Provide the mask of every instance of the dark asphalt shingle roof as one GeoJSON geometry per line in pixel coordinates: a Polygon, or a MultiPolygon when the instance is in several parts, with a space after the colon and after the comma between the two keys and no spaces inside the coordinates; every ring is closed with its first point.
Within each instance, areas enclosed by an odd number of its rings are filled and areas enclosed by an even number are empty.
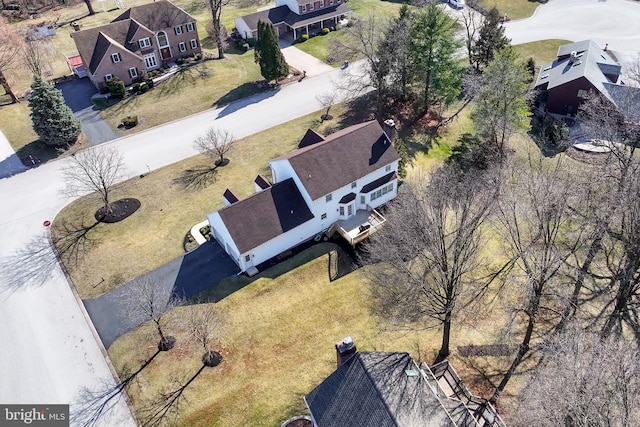
{"type": "Polygon", "coordinates": [[[285,23],[290,26],[296,28],[317,22],[321,19],[329,19],[349,13],[351,9],[343,3],[327,7],[300,15],[292,11],[285,5],[280,6],[260,11],[240,17],[252,31],[257,30],[258,21],[269,21],[273,24],[285,23]]]}
{"type": "Polygon", "coordinates": [[[432,390],[425,377],[421,375],[407,375],[406,370],[418,370],[408,353],[361,352],[356,354],[335,371],[305,397],[308,406],[314,419],[319,427],[353,426],[364,427],[449,427],[454,425],[432,390]]]}
{"type": "Polygon", "coordinates": [[[260,11],[247,15],[240,17],[247,25],[252,31],[256,31],[257,29],[258,22],[261,21],[265,22],[270,21],[273,25],[283,22],[290,11],[287,5],[284,5],[260,11]]]}
{"type": "Polygon", "coordinates": [[[374,120],[349,127],[325,137],[325,141],[295,150],[274,160],[288,160],[312,199],[315,200],[367,175],[399,159],[398,155],[378,122],[374,120]]]}
{"type": "Polygon", "coordinates": [[[397,175],[395,171],[393,171],[363,186],[363,187],[360,193],[367,193],[397,178],[397,175]]]}
{"type": "Polygon", "coordinates": [[[290,178],[284,181],[277,183],[266,189],[251,195],[218,211],[227,229],[241,254],[251,250],[288,231],[310,220],[314,217],[298,189],[293,179],[290,178]]]}

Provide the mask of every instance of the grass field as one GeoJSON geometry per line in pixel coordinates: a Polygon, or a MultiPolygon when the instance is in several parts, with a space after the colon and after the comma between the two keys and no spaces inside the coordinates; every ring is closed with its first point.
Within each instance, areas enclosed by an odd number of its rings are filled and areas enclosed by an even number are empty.
{"type": "MultiPolygon", "coordinates": [[[[373,313],[370,299],[360,270],[331,282],[327,275],[328,255],[323,255],[275,279],[260,279],[216,304],[217,309],[225,315],[219,336],[212,341],[213,347],[221,351],[225,359],[217,368],[207,368],[187,390],[185,410],[174,424],[188,426],[276,426],[289,417],[307,412],[302,398],[336,368],[334,343],[347,336],[352,336],[360,351],[408,351],[419,361],[432,362],[440,342],[439,330],[430,329],[410,332],[389,327],[373,313]]],[[[179,340],[176,348],[159,356],[141,374],[139,383],[131,388],[129,394],[138,413],[158,391],[170,384],[173,377],[186,378],[199,368],[201,350],[189,341],[184,331],[174,327],[170,332],[179,340]]],[[[153,352],[155,342],[150,325],[145,326],[118,339],[109,349],[109,354],[117,370],[122,371],[125,365],[132,369],[153,352]]],[[[493,343],[498,337],[477,328],[477,318],[458,323],[454,332],[456,343],[460,345],[493,343]]],[[[190,308],[179,308],[169,314],[176,322],[190,308]]],[[[463,363],[454,361],[459,372],[469,378],[470,373],[463,363]]]]}
{"type": "Polygon", "coordinates": [[[501,16],[507,14],[510,19],[523,19],[532,16],[536,9],[541,3],[534,0],[477,0],[481,6],[487,9],[491,9],[492,7],[496,7],[500,13],[501,16]]]}
{"type": "Polygon", "coordinates": [[[558,47],[564,44],[571,43],[571,41],[555,39],[549,39],[551,40],[546,40],[518,45],[514,45],[514,50],[524,59],[532,57],[538,67],[557,58],[558,47]]]}

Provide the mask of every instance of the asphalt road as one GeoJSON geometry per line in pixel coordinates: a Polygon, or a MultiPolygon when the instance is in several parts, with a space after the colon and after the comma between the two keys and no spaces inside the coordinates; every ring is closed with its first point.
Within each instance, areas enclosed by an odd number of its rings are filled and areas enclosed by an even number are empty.
{"type": "MultiPolygon", "coordinates": [[[[77,405],[79,392],[84,387],[94,387],[113,380],[107,360],[78,300],[71,290],[49,246],[43,221],[53,219],[58,212],[73,200],[60,192],[64,187],[61,170],[68,160],[60,159],[0,181],[0,300],[0,341],[3,345],[0,355],[0,403],[71,403],[72,409],[77,405]]],[[[238,108],[231,106],[225,107],[229,113],[219,117],[223,109],[211,110],[132,135],[104,143],[124,153],[126,167],[132,176],[147,172],[147,168],[156,169],[196,154],[193,144],[194,138],[203,133],[212,125],[227,129],[240,138],[319,110],[318,95],[335,89],[333,82],[345,72],[336,70],[329,73],[286,86],[272,96],[241,102],[238,108]]],[[[104,419],[102,426],[128,426],[134,423],[124,403],[119,402],[110,419],[104,419]]],[[[348,72],[358,72],[358,67],[353,63],[348,72]]]]}

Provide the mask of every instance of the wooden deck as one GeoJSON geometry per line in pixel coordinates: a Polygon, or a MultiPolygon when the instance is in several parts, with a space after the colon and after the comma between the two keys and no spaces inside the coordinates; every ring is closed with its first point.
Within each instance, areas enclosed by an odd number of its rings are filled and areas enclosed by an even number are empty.
{"type": "Polygon", "coordinates": [[[331,235],[337,231],[350,245],[354,246],[367,238],[372,234],[382,227],[386,220],[381,214],[374,209],[370,210],[358,210],[354,216],[348,219],[337,221],[330,229],[328,234],[331,235]]]}

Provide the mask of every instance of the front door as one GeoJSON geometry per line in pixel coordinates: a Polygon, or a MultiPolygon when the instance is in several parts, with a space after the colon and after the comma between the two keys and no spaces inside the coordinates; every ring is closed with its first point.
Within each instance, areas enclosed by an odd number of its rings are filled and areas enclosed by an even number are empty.
{"type": "Polygon", "coordinates": [[[355,215],[355,202],[354,202],[347,204],[347,218],[349,218],[355,215]]]}
{"type": "Polygon", "coordinates": [[[171,54],[170,49],[169,47],[165,47],[161,49],[161,56],[163,60],[166,60],[171,58],[171,54]]]}

